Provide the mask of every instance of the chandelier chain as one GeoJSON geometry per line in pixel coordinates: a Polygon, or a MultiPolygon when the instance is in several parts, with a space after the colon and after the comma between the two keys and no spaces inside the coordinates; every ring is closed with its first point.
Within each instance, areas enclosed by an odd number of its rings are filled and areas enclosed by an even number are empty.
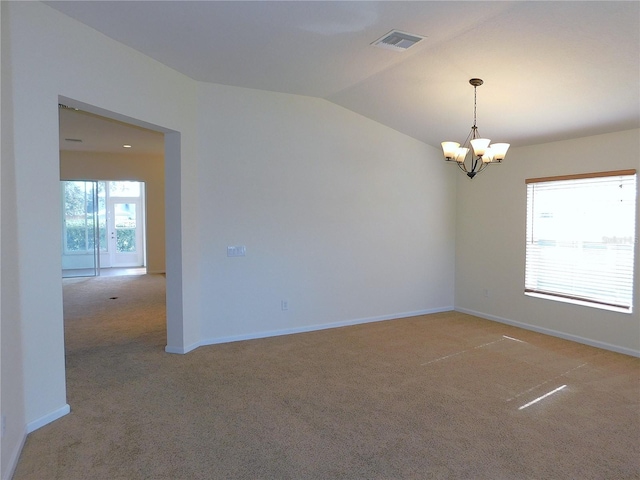
{"type": "Polygon", "coordinates": [[[474,86],[474,122],[473,124],[474,128],[476,127],[477,123],[476,117],[477,105],[477,86],[474,86]]]}

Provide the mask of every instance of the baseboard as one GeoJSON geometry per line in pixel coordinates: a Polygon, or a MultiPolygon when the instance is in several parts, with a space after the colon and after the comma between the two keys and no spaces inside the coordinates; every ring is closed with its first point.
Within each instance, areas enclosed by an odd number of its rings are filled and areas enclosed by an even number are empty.
{"type": "MultiPolygon", "coordinates": [[[[25,431],[22,436],[21,441],[19,442],[9,458],[5,469],[2,473],[2,480],[10,480],[13,476],[15,472],[22,451],[27,437],[27,432],[25,431]]],[[[5,465],[2,466],[5,467],[5,465]]]]}
{"type": "Polygon", "coordinates": [[[498,322],[556,337],[599,348],[636,357],[640,357],[640,351],[578,336],[555,330],[528,324],[468,309],[456,307],[455,311],[498,322]]]}
{"type": "Polygon", "coordinates": [[[42,417],[27,424],[27,434],[32,432],[62,417],[70,413],[70,407],[67,403],[64,406],[42,417]]]}
{"type": "Polygon", "coordinates": [[[170,345],[165,346],[165,351],[166,353],[177,354],[185,354],[201,346],[201,342],[197,342],[192,344],[185,347],[178,347],[168,346],[170,345]]]}
{"type": "Polygon", "coordinates": [[[146,274],[164,274],[166,273],[165,270],[147,270],[146,274]]]}
{"type": "Polygon", "coordinates": [[[165,351],[166,353],[177,354],[182,354],[186,353],[183,348],[177,347],[173,347],[168,345],[166,346],[165,347],[165,351]]]}
{"type": "MultiPolygon", "coordinates": [[[[226,343],[264,338],[323,330],[361,324],[411,317],[454,310],[452,306],[438,308],[380,316],[348,320],[344,321],[285,329],[266,331],[241,335],[204,339],[199,342],[197,346],[202,346],[226,343]]],[[[187,352],[195,348],[189,346],[187,352]]]]}

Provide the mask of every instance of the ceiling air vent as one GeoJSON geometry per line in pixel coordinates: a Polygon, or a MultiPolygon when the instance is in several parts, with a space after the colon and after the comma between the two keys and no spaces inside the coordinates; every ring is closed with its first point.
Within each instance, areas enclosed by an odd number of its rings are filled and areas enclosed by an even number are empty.
{"type": "Polygon", "coordinates": [[[371,44],[371,45],[397,51],[404,51],[413,46],[417,43],[425,38],[425,37],[413,34],[409,34],[401,31],[393,30],[371,44]]]}

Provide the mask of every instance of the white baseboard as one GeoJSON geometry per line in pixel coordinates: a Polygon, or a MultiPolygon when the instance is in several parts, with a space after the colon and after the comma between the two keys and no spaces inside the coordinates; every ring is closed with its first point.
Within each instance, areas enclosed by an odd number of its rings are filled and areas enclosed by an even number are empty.
{"type": "Polygon", "coordinates": [[[13,477],[16,468],[27,437],[27,432],[25,431],[22,436],[21,440],[16,446],[13,452],[12,452],[6,465],[7,466],[3,465],[4,470],[2,473],[2,480],[9,480],[13,477]]]}
{"type": "Polygon", "coordinates": [[[541,333],[552,336],[603,349],[636,357],[640,357],[640,351],[620,346],[586,338],[551,329],[528,324],[496,316],[464,308],[456,307],[455,310],[459,312],[494,321],[541,333]]]}
{"type": "Polygon", "coordinates": [[[200,342],[197,342],[192,344],[185,347],[180,347],[168,346],[170,345],[165,346],[165,351],[166,353],[177,354],[186,354],[202,345],[201,344],[200,342]]]}
{"type": "MultiPolygon", "coordinates": [[[[438,308],[380,316],[357,319],[347,320],[325,324],[321,324],[277,330],[267,331],[241,335],[204,339],[197,343],[187,347],[184,352],[179,353],[186,353],[200,346],[210,345],[263,338],[316,331],[347,326],[411,317],[454,310],[452,306],[438,308]]],[[[179,352],[169,352],[173,354],[179,352]]]]}
{"type": "Polygon", "coordinates": [[[40,418],[28,423],[26,428],[27,434],[32,432],[62,417],[70,413],[70,407],[67,403],[64,406],[40,418]]]}

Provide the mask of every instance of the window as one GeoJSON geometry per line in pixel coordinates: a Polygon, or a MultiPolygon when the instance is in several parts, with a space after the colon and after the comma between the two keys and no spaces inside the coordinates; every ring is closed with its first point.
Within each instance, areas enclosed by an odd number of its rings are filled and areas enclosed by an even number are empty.
{"type": "Polygon", "coordinates": [[[560,177],[527,179],[527,209],[525,294],[631,313],[633,301],[633,286],[636,208],[636,170],[628,170],[560,177]]]}

